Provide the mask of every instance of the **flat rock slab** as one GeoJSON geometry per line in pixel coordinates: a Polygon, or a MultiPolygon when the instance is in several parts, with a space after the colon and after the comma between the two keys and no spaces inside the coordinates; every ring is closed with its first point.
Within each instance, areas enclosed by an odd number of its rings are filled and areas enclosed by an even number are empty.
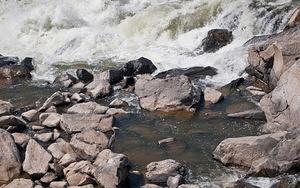
{"type": "Polygon", "coordinates": [[[31,139],[32,140],[29,140],[26,150],[25,157],[25,159],[23,163],[23,170],[29,174],[29,175],[36,176],[40,176],[45,174],[48,170],[49,166],[49,162],[51,161],[52,157],[42,146],[38,144],[35,140],[31,139]]]}
{"type": "Polygon", "coordinates": [[[69,108],[67,112],[72,114],[105,114],[109,107],[103,106],[95,102],[85,102],[87,103],[82,103],[76,104],[70,108],[69,108]]]}
{"type": "Polygon", "coordinates": [[[12,182],[5,186],[5,188],[33,188],[34,186],[34,182],[33,184],[32,180],[28,179],[24,179],[23,178],[19,179],[14,179],[12,182]]]}
{"type": "Polygon", "coordinates": [[[39,117],[40,121],[43,126],[51,128],[55,128],[59,126],[61,118],[61,115],[57,113],[42,113],[39,117]]]}

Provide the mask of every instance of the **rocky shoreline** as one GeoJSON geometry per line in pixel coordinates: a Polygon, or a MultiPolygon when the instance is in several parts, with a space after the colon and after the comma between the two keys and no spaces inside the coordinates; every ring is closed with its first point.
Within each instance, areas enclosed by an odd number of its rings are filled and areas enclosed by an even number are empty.
{"type": "MultiPolygon", "coordinates": [[[[152,112],[156,111],[166,113],[177,111],[198,112],[202,106],[209,108],[226,100],[228,96],[237,91],[251,96],[259,105],[252,109],[228,114],[228,118],[240,118],[260,120],[266,122],[262,127],[263,135],[226,139],[219,144],[213,153],[213,158],[228,166],[240,167],[247,170],[246,176],[234,183],[230,182],[224,183],[219,187],[258,187],[245,181],[250,177],[273,177],[280,176],[281,180],[273,185],[274,188],[289,187],[299,187],[300,141],[299,130],[299,95],[300,50],[298,40],[300,35],[299,13],[297,9],[285,29],[280,33],[265,37],[255,38],[245,44],[249,49],[249,66],[245,70],[250,76],[238,79],[221,88],[205,87],[197,80],[218,74],[214,67],[194,67],[187,69],[174,69],[153,75],[157,68],[150,60],[143,57],[129,62],[119,69],[110,69],[95,75],[84,69],[78,69],[75,76],[68,73],[58,76],[50,85],[58,89],[45,101],[24,107],[15,107],[9,102],[0,100],[0,186],[9,188],[20,187],[49,187],[53,188],[74,187],[103,187],[107,188],[120,187],[128,187],[127,182],[130,176],[145,177],[146,183],[141,187],[150,188],[154,187],[187,188],[201,187],[195,184],[189,184],[185,177],[188,170],[184,165],[172,159],[154,161],[147,165],[144,175],[140,172],[131,170],[130,159],[124,154],[112,152],[119,127],[115,126],[115,117],[129,115],[128,102],[117,97],[109,104],[100,103],[99,99],[112,97],[114,93],[125,93],[134,95],[142,109],[152,112]]],[[[15,57],[8,57],[0,55],[0,86],[5,87],[26,81],[30,82],[31,76],[30,72],[34,70],[34,63],[32,58],[26,58],[21,61],[15,57]]],[[[207,37],[203,42],[203,53],[213,52],[226,45],[232,41],[232,33],[226,30],[217,29],[209,32],[207,37]]],[[[175,142],[175,138],[169,138],[158,141],[160,145],[175,142]]]]}

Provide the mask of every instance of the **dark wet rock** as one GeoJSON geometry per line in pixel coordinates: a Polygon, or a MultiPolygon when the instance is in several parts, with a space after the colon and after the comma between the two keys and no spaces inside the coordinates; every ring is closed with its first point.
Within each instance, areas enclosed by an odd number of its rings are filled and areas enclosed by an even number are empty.
{"type": "Polygon", "coordinates": [[[97,129],[101,130],[102,125],[103,126],[107,126],[104,124],[109,123],[103,119],[109,118],[111,117],[107,115],[97,114],[62,114],[61,123],[60,123],[62,130],[63,130],[68,133],[75,133],[83,131],[81,130],[92,129],[97,129]],[[103,122],[102,122],[103,120],[105,121],[103,122]]]}
{"type": "Polygon", "coordinates": [[[52,182],[57,179],[57,177],[55,173],[49,172],[47,173],[39,180],[43,183],[48,184],[52,182]]]}
{"type": "Polygon", "coordinates": [[[129,172],[129,164],[127,156],[126,156],[122,154],[113,153],[111,150],[107,149],[99,153],[94,163],[96,167],[94,174],[94,178],[95,177],[98,184],[103,187],[112,188],[116,187],[127,179],[129,172]]]}
{"type": "Polygon", "coordinates": [[[56,142],[50,145],[47,150],[51,153],[54,158],[59,160],[66,154],[75,154],[75,152],[70,144],[64,140],[60,138],[56,140],[56,142]]]}
{"type": "Polygon", "coordinates": [[[19,151],[16,145],[12,136],[6,131],[2,129],[0,129],[0,183],[6,183],[15,178],[20,174],[21,170],[21,161],[19,151]]]}
{"type": "Polygon", "coordinates": [[[73,105],[71,108],[69,108],[67,112],[71,114],[105,114],[106,112],[109,108],[105,106],[103,106],[95,102],[87,102],[85,103],[81,103],[73,105]]]}
{"type": "Polygon", "coordinates": [[[92,82],[94,78],[93,74],[92,74],[86,70],[84,69],[77,69],[76,72],[77,78],[84,83],[88,83],[92,82]]]}
{"type": "Polygon", "coordinates": [[[171,69],[167,71],[161,72],[154,77],[158,78],[162,78],[160,79],[177,76],[184,75],[188,77],[192,80],[200,79],[204,79],[207,76],[213,76],[217,74],[217,69],[209,66],[207,67],[197,67],[187,68],[185,69],[181,68],[171,69]]]}
{"type": "Polygon", "coordinates": [[[19,179],[15,179],[7,185],[6,184],[5,188],[33,188],[34,184],[30,179],[25,179],[21,178],[19,179]]]}
{"type": "Polygon", "coordinates": [[[47,127],[51,128],[55,128],[59,126],[60,124],[61,119],[61,115],[57,113],[42,113],[41,115],[40,113],[39,119],[41,123],[41,125],[47,127]]]}
{"type": "Polygon", "coordinates": [[[67,73],[57,76],[53,82],[53,84],[59,85],[65,87],[70,87],[78,82],[76,78],[70,74],[68,73],[67,73]]]}
{"type": "Polygon", "coordinates": [[[173,177],[171,176],[169,177],[167,181],[168,188],[176,188],[180,185],[183,180],[183,177],[181,175],[177,175],[173,177]]]}
{"type": "Polygon", "coordinates": [[[29,122],[39,119],[37,118],[38,112],[38,111],[34,109],[27,111],[22,113],[21,115],[23,119],[29,122]]]}
{"type": "Polygon", "coordinates": [[[127,102],[124,101],[124,100],[117,98],[113,100],[109,105],[109,107],[114,108],[120,108],[124,107],[128,105],[127,102]]]}
{"type": "Polygon", "coordinates": [[[278,83],[276,88],[270,93],[264,96],[260,102],[261,108],[265,112],[268,123],[263,127],[263,131],[269,133],[286,130],[294,128],[299,128],[300,126],[299,121],[300,123],[300,97],[298,94],[300,91],[300,77],[299,73],[300,69],[300,59],[282,75],[278,83]]]}
{"type": "Polygon", "coordinates": [[[107,81],[111,84],[115,84],[121,81],[122,79],[123,81],[123,72],[120,70],[112,69],[110,70],[109,70],[102,72],[99,74],[99,78],[102,80],[106,80],[107,81]]]}
{"type": "Polygon", "coordinates": [[[232,32],[225,29],[214,29],[209,31],[207,37],[203,39],[202,44],[203,51],[209,53],[215,52],[221,48],[231,43],[233,39],[233,37],[232,32]]]}
{"type": "Polygon", "coordinates": [[[0,128],[6,129],[10,126],[16,127],[21,130],[25,129],[27,124],[23,119],[13,115],[8,115],[10,116],[1,116],[0,119],[0,128]]]}
{"type": "Polygon", "coordinates": [[[0,116],[4,115],[8,115],[11,114],[11,113],[13,109],[13,105],[9,102],[0,100],[0,116]]]}
{"type": "Polygon", "coordinates": [[[121,87],[124,89],[125,89],[131,86],[134,86],[135,82],[136,82],[134,77],[125,77],[120,83],[121,87]]]}
{"type": "Polygon", "coordinates": [[[15,143],[24,148],[27,144],[28,142],[31,138],[29,135],[22,133],[13,133],[12,135],[14,139],[15,143]]]}
{"type": "Polygon", "coordinates": [[[146,58],[142,57],[136,60],[130,61],[124,65],[121,69],[123,72],[124,76],[135,76],[139,74],[151,74],[157,70],[156,66],[152,63],[152,61],[146,58]]]}
{"type": "Polygon", "coordinates": [[[4,56],[0,56],[0,67],[11,65],[15,65],[19,62],[19,58],[17,57],[4,56]]]}
{"type": "Polygon", "coordinates": [[[52,188],[67,188],[67,184],[68,185],[66,181],[54,181],[50,183],[49,187],[52,188]]]}
{"type": "Polygon", "coordinates": [[[93,184],[94,183],[92,175],[94,171],[94,166],[88,161],[79,161],[81,162],[76,162],[71,164],[66,168],[63,171],[69,186],[80,186],[84,185],[93,184]]]}
{"type": "Polygon", "coordinates": [[[23,66],[19,65],[10,65],[8,66],[4,66],[0,67],[0,85],[16,84],[16,83],[24,81],[29,80],[31,79],[31,75],[29,70],[23,66]]]}
{"type": "Polygon", "coordinates": [[[205,88],[204,93],[204,99],[205,101],[210,103],[215,104],[221,101],[224,97],[222,93],[212,88],[207,88],[209,87],[205,88]]]}
{"type": "Polygon", "coordinates": [[[166,159],[168,160],[165,160],[157,162],[153,162],[147,165],[147,171],[145,175],[147,179],[148,180],[153,183],[158,184],[166,185],[169,177],[174,177],[178,175],[183,175],[184,173],[184,167],[179,163],[171,159],[166,159]]]}
{"type": "Polygon", "coordinates": [[[26,68],[30,71],[33,71],[34,69],[34,67],[33,62],[34,62],[33,58],[29,57],[25,57],[20,63],[20,65],[24,66],[26,68]]]}
{"type": "Polygon", "coordinates": [[[23,163],[23,170],[32,176],[39,176],[43,175],[48,171],[49,167],[49,162],[51,161],[52,157],[42,146],[38,144],[35,140],[31,139],[28,143],[26,148],[25,159],[23,163]]]}
{"type": "Polygon", "coordinates": [[[139,77],[135,86],[135,92],[139,98],[141,107],[148,110],[153,111],[158,110],[163,111],[186,110],[191,110],[196,107],[199,103],[200,99],[200,91],[194,87],[190,80],[185,75],[163,79],[154,78],[150,75],[144,75],[139,77]]]}
{"type": "Polygon", "coordinates": [[[108,96],[108,95],[112,94],[113,90],[112,86],[111,85],[107,80],[103,80],[100,76],[101,75],[96,75],[93,81],[94,82],[92,82],[86,86],[87,92],[91,97],[95,98],[108,96]]]}
{"type": "Polygon", "coordinates": [[[72,136],[71,142],[70,143],[74,149],[75,151],[81,158],[89,160],[93,160],[98,154],[100,152],[108,147],[108,143],[109,141],[107,137],[104,133],[90,129],[89,130],[85,130],[72,136]]]}
{"type": "Polygon", "coordinates": [[[35,134],[34,137],[36,140],[43,142],[48,142],[52,140],[53,140],[53,132],[51,132],[47,133],[35,134]]]}
{"type": "Polygon", "coordinates": [[[62,92],[58,91],[53,94],[45,101],[43,105],[39,110],[40,111],[44,111],[51,107],[52,106],[59,106],[61,105],[70,103],[70,100],[71,94],[66,92],[62,92]]]}
{"type": "Polygon", "coordinates": [[[251,119],[262,120],[266,120],[266,118],[264,112],[261,110],[248,110],[246,111],[234,113],[231,113],[227,115],[228,117],[235,118],[251,119]]]}

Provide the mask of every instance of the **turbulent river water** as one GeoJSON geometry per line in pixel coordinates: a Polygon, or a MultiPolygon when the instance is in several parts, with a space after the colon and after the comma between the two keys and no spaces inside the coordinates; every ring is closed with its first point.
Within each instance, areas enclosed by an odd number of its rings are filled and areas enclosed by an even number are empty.
{"type": "Polygon", "coordinates": [[[281,29],[297,1],[287,0],[162,0],[45,0],[0,0],[0,52],[4,55],[31,56],[35,57],[37,66],[35,77],[52,80],[57,72],[57,66],[69,66],[75,68],[80,65],[89,65],[93,68],[107,64],[119,64],[143,56],[152,60],[162,70],[179,67],[204,66],[213,66],[218,68],[219,75],[212,80],[206,80],[218,84],[223,84],[239,76],[246,65],[244,49],[240,46],[254,35],[273,33],[281,29]],[[197,55],[202,40],[209,30],[214,28],[225,28],[233,31],[234,40],[231,44],[212,54],[197,55]]]}

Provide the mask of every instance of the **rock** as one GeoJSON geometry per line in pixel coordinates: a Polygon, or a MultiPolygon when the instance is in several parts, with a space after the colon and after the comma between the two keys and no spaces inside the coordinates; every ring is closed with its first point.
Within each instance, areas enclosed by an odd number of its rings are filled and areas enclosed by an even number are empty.
{"type": "Polygon", "coordinates": [[[82,94],[75,93],[71,96],[71,100],[74,101],[78,102],[82,102],[86,100],[86,96],[85,96],[82,94]]]}
{"type": "Polygon", "coordinates": [[[71,186],[80,186],[84,185],[93,184],[94,181],[93,180],[92,175],[94,171],[94,166],[88,161],[79,161],[81,162],[76,162],[71,164],[66,168],[63,170],[67,181],[70,187],[71,186]]]}
{"type": "Polygon", "coordinates": [[[300,70],[300,59],[283,74],[277,84],[277,87],[270,93],[266,95],[261,99],[260,104],[262,109],[265,113],[268,123],[263,128],[263,132],[271,133],[288,130],[294,128],[299,128],[300,126],[299,121],[300,123],[300,104],[299,106],[300,98],[297,92],[300,92],[300,75],[298,74],[300,70]]]}
{"type": "Polygon", "coordinates": [[[167,160],[157,162],[153,162],[147,165],[147,171],[145,175],[147,179],[148,180],[153,183],[158,184],[166,185],[167,181],[169,177],[174,177],[178,175],[182,175],[184,174],[184,170],[183,166],[179,163],[171,159],[167,159],[167,160]]]}
{"type": "Polygon", "coordinates": [[[6,129],[10,126],[16,126],[20,129],[25,129],[27,124],[26,123],[23,119],[20,118],[13,115],[8,115],[10,116],[1,116],[0,119],[0,128],[5,129],[6,129]]]}
{"type": "Polygon", "coordinates": [[[40,121],[43,126],[51,128],[55,128],[59,126],[60,124],[61,119],[61,115],[57,113],[42,113],[39,117],[40,121]]]}
{"type": "Polygon", "coordinates": [[[25,159],[23,163],[23,170],[32,176],[40,176],[45,174],[48,170],[49,166],[49,162],[51,161],[52,157],[44,148],[35,141],[32,139],[28,142],[25,155],[25,159]]]}
{"type": "Polygon", "coordinates": [[[15,143],[24,148],[27,144],[28,142],[31,138],[31,137],[25,134],[21,133],[13,133],[12,135],[14,139],[15,143]]]}
{"type": "Polygon", "coordinates": [[[84,69],[77,69],[76,72],[77,78],[84,83],[89,83],[93,81],[94,77],[91,73],[84,69]]]}
{"type": "Polygon", "coordinates": [[[59,106],[65,104],[70,103],[70,98],[69,100],[70,94],[68,93],[64,93],[59,91],[57,92],[56,92],[47,99],[43,105],[39,110],[40,111],[44,111],[51,107],[52,106],[59,106]]]}
{"type": "Polygon", "coordinates": [[[4,56],[0,55],[0,67],[11,65],[15,65],[19,62],[19,58],[18,57],[14,57],[4,56]]]}
{"type": "Polygon", "coordinates": [[[56,77],[53,83],[54,84],[59,85],[65,87],[71,87],[73,85],[77,83],[77,79],[75,77],[68,73],[66,73],[61,75],[60,75],[56,77]]]}
{"type": "Polygon", "coordinates": [[[51,106],[44,112],[49,113],[57,113],[57,110],[55,106],[51,106]]]}
{"type": "Polygon", "coordinates": [[[54,181],[50,183],[49,187],[52,188],[67,188],[67,184],[68,186],[67,182],[63,181],[54,181]]]}
{"type": "Polygon", "coordinates": [[[128,112],[124,111],[126,110],[114,108],[109,108],[106,113],[110,115],[126,114],[128,114],[128,112]]]}
{"type": "Polygon", "coordinates": [[[17,147],[12,136],[6,131],[2,129],[0,129],[0,183],[7,183],[18,176],[20,174],[21,170],[21,161],[19,152],[17,147]]]}
{"type": "Polygon", "coordinates": [[[108,147],[108,140],[107,136],[103,133],[102,132],[98,132],[92,129],[88,129],[74,135],[73,135],[70,143],[74,149],[75,151],[81,158],[89,160],[93,160],[97,155],[100,152],[108,147]]]}
{"type": "Polygon", "coordinates": [[[57,175],[56,177],[55,173],[49,172],[47,173],[39,180],[43,183],[48,184],[52,182],[57,179],[57,175]]]}
{"type": "Polygon", "coordinates": [[[289,21],[286,26],[285,29],[286,30],[293,28],[297,26],[299,26],[300,22],[300,9],[299,7],[295,9],[289,20],[289,21]]]}
{"type": "Polygon", "coordinates": [[[84,90],[85,84],[81,82],[79,82],[77,83],[72,85],[71,87],[73,91],[81,92],[85,92],[82,90],[84,90]]]}
{"type": "Polygon", "coordinates": [[[53,133],[51,132],[49,133],[35,134],[34,137],[35,139],[40,141],[43,142],[48,142],[52,140],[53,138],[53,133]]]}
{"type": "Polygon", "coordinates": [[[158,141],[159,145],[162,145],[168,143],[173,142],[176,140],[173,138],[165,138],[167,139],[163,139],[158,141]]]}
{"type": "Polygon", "coordinates": [[[110,95],[113,91],[111,84],[106,80],[101,79],[99,75],[96,75],[98,76],[94,78],[93,82],[92,82],[86,86],[87,90],[87,92],[90,96],[94,98],[103,97],[110,95]]]}
{"type": "Polygon", "coordinates": [[[252,86],[250,86],[245,89],[247,90],[252,94],[256,96],[262,96],[266,95],[266,93],[263,89],[252,86]]]}
{"type": "Polygon", "coordinates": [[[191,108],[195,107],[199,104],[200,98],[200,91],[194,87],[188,77],[184,76],[180,76],[163,79],[157,79],[147,75],[145,76],[141,76],[137,81],[135,87],[135,92],[139,98],[141,107],[147,110],[152,111],[158,110],[161,111],[187,110],[191,110],[191,108]]]}
{"type": "Polygon", "coordinates": [[[118,185],[127,179],[129,172],[129,164],[127,156],[120,154],[113,153],[111,150],[107,149],[99,153],[96,160],[95,159],[94,165],[96,165],[96,168],[94,173],[94,177],[95,177],[98,184],[103,187],[111,188],[118,187],[118,185]]]}
{"type": "Polygon", "coordinates": [[[180,175],[178,175],[174,177],[170,176],[167,181],[168,188],[177,188],[181,182],[182,180],[182,176],[180,175]]]}
{"type": "Polygon", "coordinates": [[[105,114],[109,107],[103,106],[95,102],[85,102],[87,103],[82,103],[76,104],[70,108],[69,108],[67,112],[69,113],[76,114],[105,114]]]}
{"type": "Polygon", "coordinates": [[[108,132],[112,130],[113,130],[114,122],[115,120],[113,116],[110,116],[110,117],[102,119],[100,122],[99,127],[100,127],[100,131],[106,133],[104,132],[108,132]]]}
{"type": "Polygon", "coordinates": [[[21,114],[22,118],[29,122],[36,120],[37,118],[38,111],[34,109],[33,109],[31,110],[30,110],[21,114]]]}
{"type": "Polygon", "coordinates": [[[39,131],[44,129],[46,128],[42,126],[32,125],[31,128],[33,131],[39,131]]]}
{"type": "Polygon", "coordinates": [[[134,86],[135,82],[136,82],[134,77],[125,77],[120,83],[120,84],[123,90],[124,89],[125,89],[131,86],[134,86]]]}
{"type": "Polygon", "coordinates": [[[114,108],[120,108],[124,107],[128,105],[127,102],[124,101],[120,99],[117,98],[113,100],[109,105],[109,107],[114,108]]]}
{"type": "Polygon", "coordinates": [[[153,184],[146,184],[143,186],[140,187],[142,188],[163,188],[163,187],[153,184]]]}
{"type": "Polygon", "coordinates": [[[5,188],[33,188],[34,184],[30,179],[25,179],[21,178],[19,179],[15,179],[7,185],[6,184],[5,188]]]}
{"type": "Polygon", "coordinates": [[[125,77],[126,76],[135,76],[139,74],[151,74],[157,70],[156,66],[152,63],[152,61],[146,58],[142,57],[136,60],[130,61],[124,65],[121,69],[123,72],[125,77]]]}
{"type": "Polygon", "coordinates": [[[188,77],[192,80],[194,80],[198,81],[198,79],[205,79],[207,75],[208,76],[215,76],[217,73],[217,69],[209,66],[205,67],[195,67],[184,69],[177,68],[175,69],[171,69],[167,71],[161,72],[154,77],[158,78],[163,79],[170,77],[174,77],[177,76],[184,75],[188,77]]]}
{"type": "Polygon", "coordinates": [[[54,141],[58,139],[61,135],[61,133],[56,129],[54,129],[53,135],[53,139],[54,141]]]}
{"type": "Polygon", "coordinates": [[[64,140],[60,138],[56,140],[56,143],[51,144],[48,148],[47,150],[51,153],[54,158],[59,160],[66,154],[75,154],[75,152],[70,144],[64,140]]]}
{"type": "Polygon", "coordinates": [[[13,107],[14,106],[10,103],[5,101],[0,100],[0,116],[6,115],[10,115],[12,111],[13,107]]]}
{"type": "Polygon", "coordinates": [[[0,85],[14,84],[31,79],[31,75],[29,70],[23,66],[19,65],[11,65],[7,66],[8,65],[0,67],[0,85]]]}
{"type": "Polygon", "coordinates": [[[67,188],[94,188],[94,185],[92,184],[87,184],[89,185],[77,186],[70,186],[67,188]]]}
{"type": "Polygon", "coordinates": [[[108,120],[104,120],[111,117],[107,115],[97,114],[62,114],[61,123],[60,122],[61,128],[61,129],[68,133],[75,133],[83,131],[81,130],[92,129],[100,129],[101,131],[101,127],[105,127],[108,122],[108,120]]]}
{"type": "Polygon", "coordinates": [[[59,165],[63,166],[67,166],[71,164],[72,163],[77,162],[79,158],[77,155],[78,154],[73,153],[69,154],[71,153],[69,153],[65,154],[61,159],[60,158],[59,165]]]}
{"type": "Polygon", "coordinates": [[[181,185],[177,188],[200,188],[200,186],[199,185],[189,184],[184,184],[182,185],[181,185]]]}
{"type": "Polygon", "coordinates": [[[204,93],[204,98],[206,102],[211,102],[209,103],[215,104],[219,102],[223,99],[223,97],[222,93],[212,88],[207,88],[209,87],[205,88],[204,93]]]}
{"type": "Polygon", "coordinates": [[[215,52],[221,48],[231,43],[233,39],[233,37],[232,32],[225,29],[214,29],[209,31],[207,37],[203,39],[202,43],[202,47],[204,52],[209,53],[215,52]]]}
{"type": "Polygon", "coordinates": [[[34,69],[34,64],[33,66],[34,59],[30,57],[25,57],[20,63],[20,65],[24,66],[26,68],[30,71],[33,71],[34,69]]]}
{"type": "Polygon", "coordinates": [[[264,120],[262,121],[266,120],[266,118],[264,112],[260,110],[248,110],[246,111],[235,113],[228,114],[227,116],[233,118],[240,118],[249,119],[264,120]]]}
{"type": "Polygon", "coordinates": [[[108,81],[111,84],[115,84],[121,81],[122,79],[123,81],[123,72],[120,70],[106,70],[108,71],[101,72],[99,75],[99,79],[108,81]]]}

